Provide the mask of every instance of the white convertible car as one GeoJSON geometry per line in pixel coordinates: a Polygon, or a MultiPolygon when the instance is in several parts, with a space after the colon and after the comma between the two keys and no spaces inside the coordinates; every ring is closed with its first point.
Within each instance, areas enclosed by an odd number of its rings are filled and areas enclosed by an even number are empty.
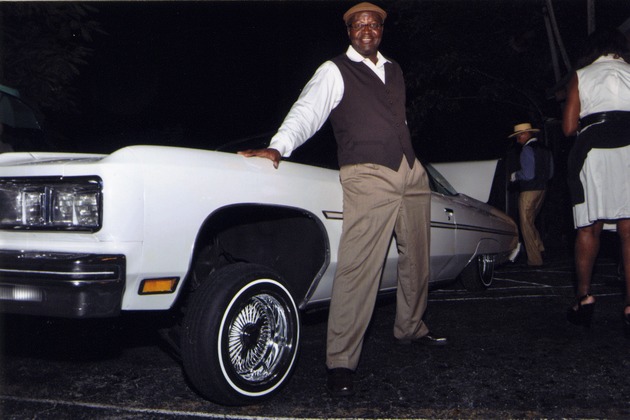
{"type": "MultiPolygon", "coordinates": [[[[0,153],[0,311],[6,313],[79,318],[118,316],[122,311],[161,311],[173,314],[176,341],[185,372],[194,388],[208,400],[230,405],[255,403],[276,393],[292,376],[300,346],[300,319],[302,312],[329,301],[343,216],[341,191],[337,171],[283,161],[277,171],[267,159],[247,158],[231,153],[160,146],[129,146],[108,155],[52,153],[0,153]]],[[[432,189],[431,254],[431,284],[458,279],[469,289],[484,289],[492,283],[494,266],[513,257],[518,247],[517,226],[506,214],[486,204],[497,161],[428,166],[432,189]],[[450,185],[436,168],[449,175],[450,185]],[[457,193],[452,184],[469,195],[457,193]]],[[[383,293],[396,288],[396,246],[391,247],[382,281],[383,293]]]]}

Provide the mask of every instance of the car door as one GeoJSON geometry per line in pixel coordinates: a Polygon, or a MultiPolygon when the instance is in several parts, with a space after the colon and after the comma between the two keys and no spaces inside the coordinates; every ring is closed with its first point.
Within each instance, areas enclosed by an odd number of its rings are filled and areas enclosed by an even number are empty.
{"type": "Polygon", "coordinates": [[[455,249],[457,229],[456,218],[456,209],[448,196],[433,191],[431,205],[431,240],[430,251],[431,281],[437,281],[455,278],[457,273],[453,274],[456,254],[455,249]]]}

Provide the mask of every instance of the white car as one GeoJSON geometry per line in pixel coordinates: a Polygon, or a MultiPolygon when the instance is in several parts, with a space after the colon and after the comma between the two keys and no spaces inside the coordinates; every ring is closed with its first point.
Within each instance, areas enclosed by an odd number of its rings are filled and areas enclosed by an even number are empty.
{"type": "MultiPolygon", "coordinates": [[[[207,399],[230,406],[255,403],[276,393],[288,381],[294,369],[300,346],[300,313],[329,301],[343,216],[338,171],[284,161],[276,171],[267,159],[247,158],[231,153],[160,146],[129,146],[108,155],[53,153],[0,153],[0,311],[7,313],[81,318],[118,316],[122,311],[160,311],[173,314],[177,325],[173,325],[185,372],[194,388],[207,399]]],[[[470,289],[482,289],[491,285],[494,266],[507,260],[518,247],[517,225],[506,215],[486,203],[497,161],[439,165],[463,188],[481,200],[459,193],[429,164],[432,190],[431,253],[431,283],[460,279],[470,289]],[[484,191],[472,191],[480,185],[484,191]]],[[[396,247],[392,245],[382,280],[383,293],[396,288],[396,247]]]]}

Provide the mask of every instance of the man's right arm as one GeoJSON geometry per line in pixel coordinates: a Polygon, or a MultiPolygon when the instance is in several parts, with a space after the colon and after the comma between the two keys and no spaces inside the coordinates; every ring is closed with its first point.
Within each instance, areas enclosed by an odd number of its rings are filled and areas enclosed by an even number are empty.
{"type": "Polygon", "coordinates": [[[271,140],[269,147],[265,149],[247,150],[238,153],[244,156],[249,157],[256,156],[270,159],[274,163],[274,167],[277,168],[282,157],[289,157],[294,150],[305,142],[317,132],[323,125],[332,111],[342,99],[344,87],[342,76],[337,66],[328,60],[320,66],[307,84],[287,115],[278,131],[271,140]]]}

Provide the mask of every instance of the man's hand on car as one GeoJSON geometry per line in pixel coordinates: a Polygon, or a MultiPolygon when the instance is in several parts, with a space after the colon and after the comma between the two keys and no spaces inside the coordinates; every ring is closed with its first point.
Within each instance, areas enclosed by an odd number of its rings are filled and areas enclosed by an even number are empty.
{"type": "Polygon", "coordinates": [[[237,153],[246,157],[263,157],[269,159],[273,162],[273,166],[277,169],[281,160],[281,156],[278,150],[271,148],[267,148],[265,149],[253,149],[245,150],[237,152],[237,153]]]}

